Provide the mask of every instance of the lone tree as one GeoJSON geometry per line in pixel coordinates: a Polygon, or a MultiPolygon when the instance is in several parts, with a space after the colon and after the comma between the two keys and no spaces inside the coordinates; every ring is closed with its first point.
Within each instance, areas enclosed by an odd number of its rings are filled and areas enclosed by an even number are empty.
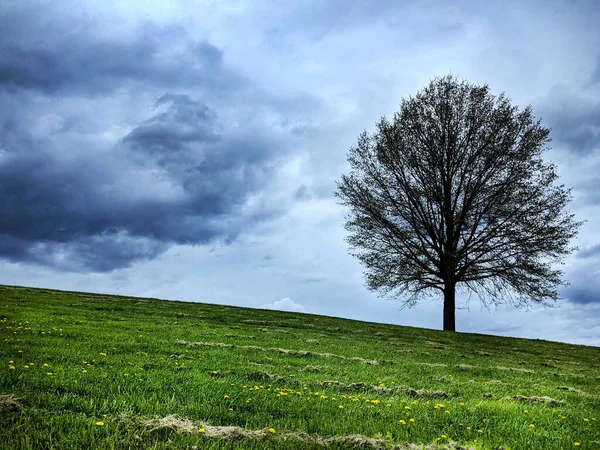
{"type": "Polygon", "coordinates": [[[408,306],[414,306],[420,297],[439,291],[443,292],[443,330],[455,331],[456,287],[477,294],[485,306],[507,302],[519,307],[536,303],[548,306],[559,297],[555,287],[565,283],[562,278],[563,273],[554,266],[573,250],[569,245],[580,224],[564,209],[571,199],[571,191],[556,183],[558,177],[554,165],[543,161],[542,154],[548,147],[549,131],[536,121],[529,106],[521,111],[503,94],[492,96],[487,85],[479,86],[447,76],[433,80],[413,97],[402,100],[400,108],[391,121],[384,117],[379,121],[375,134],[362,133],[347,155],[352,170],[337,183],[336,198],[350,210],[345,225],[351,250],[364,266],[367,287],[382,294],[403,299],[408,306]]]}

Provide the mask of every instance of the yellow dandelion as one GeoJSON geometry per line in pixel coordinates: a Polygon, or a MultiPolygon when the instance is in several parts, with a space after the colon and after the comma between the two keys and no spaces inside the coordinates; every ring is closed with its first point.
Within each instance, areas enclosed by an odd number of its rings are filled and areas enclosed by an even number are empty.
{"type": "Polygon", "coordinates": [[[103,352],[100,352],[100,356],[107,356],[107,353],[103,352]]]}
{"type": "Polygon", "coordinates": [[[25,369],[29,369],[29,366],[28,365],[24,365],[23,368],[25,369]]]}
{"type": "Polygon", "coordinates": [[[87,373],[87,370],[86,369],[82,369],[82,373],[87,373]]]}
{"type": "Polygon", "coordinates": [[[51,372],[47,372],[47,376],[48,375],[50,376],[54,374],[51,372]]]}
{"type": "Polygon", "coordinates": [[[524,413],[528,413],[528,410],[524,410],[524,413]]]}
{"type": "Polygon", "coordinates": [[[339,409],[343,409],[344,407],[344,406],[340,404],[338,407],[339,409]]]}
{"type": "Polygon", "coordinates": [[[479,433],[483,433],[483,430],[482,429],[478,429],[477,432],[479,433]]]}
{"type": "Polygon", "coordinates": [[[407,407],[406,405],[404,409],[407,410],[411,410],[412,408],[411,407],[407,405],[407,407]]]}
{"type": "Polygon", "coordinates": [[[583,422],[589,422],[589,419],[587,418],[582,419],[585,421],[583,422]]]}
{"type": "Polygon", "coordinates": [[[450,414],[451,412],[448,410],[445,411],[446,414],[450,414]]]}
{"type": "Polygon", "coordinates": [[[441,437],[442,439],[446,439],[448,437],[446,435],[442,434],[441,437]]]}
{"type": "Polygon", "coordinates": [[[15,366],[14,365],[10,365],[8,366],[9,370],[15,370],[15,366]]]}
{"type": "Polygon", "coordinates": [[[264,437],[268,436],[267,435],[267,433],[265,432],[261,432],[261,435],[264,437]]]}
{"type": "Polygon", "coordinates": [[[387,408],[391,407],[391,404],[387,403],[389,404],[386,404],[386,407],[389,407],[387,408]]]}
{"type": "Polygon", "coordinates": [[[276,430],[273,428],[269,428],[268,432],[269,430],[269,432],[274,434],[275,432],[276,434],[276,430]]]}
{"type": "Polygon", "coordinates": [[[199,428],[198,432],[201,433],[205,433],[205,429],[201,427],[202,428],[199,428]]]}
{"type": "Polygon", "coordinates": [[[409,421],[414,423],[415,421],[415,419],[414,418],[410,418],[409,421]]]}
{"type": "Polygon", "coordinates": [[[398,422],[401,424],[406,425],[406,424],[405,420],[402,419],[398,422]]]}
{"type": "Polygon", "coordinates": [[[417,405],[418,404],[418,400],[414,400],[412,403],[413,405],[417,405]]]}
{"type": "Polygon", "coordinates": [[[580,442],[574,442],[574,446],[580,446],[581,445],[580,442]]]}
{"type": "Polygon", "coordinates": [[[534,427],[535,429],[535,425],[534,424],[530,424],[529,427],[533,429],[534,427]]]}
{"type": "Polygon", "coordinates": [[[471,430],[471,427],[469,426],[466,427],[467,430],[471,430]]]}
{"type": "Polygon", "coordinates": [[[465,405],[464,402],[460,402],[459,404],[460,406],[464,406],[465,405]]]}
{"type": "Polygon", "coordinates": [[[224,395],[224,399],[227,399],[231,397],[228,395],[224,395]]]}
{"type": "Polygon", "coordinates": [[[15,361],[11,360],[10,359],[9,364],[14,364],[14,362],[15,361]]]}
{"type": "Polygon", "coordinates": [[[49,366],[46,362],[45,364],[44,362],[43,367],[49,367],[49,366]]]}
{"type": "Polygon", "coordinates": [[[104,422],[102,421],[97,421],[95,424],[95,425],[100,426],[104,426],[104,422]]]}

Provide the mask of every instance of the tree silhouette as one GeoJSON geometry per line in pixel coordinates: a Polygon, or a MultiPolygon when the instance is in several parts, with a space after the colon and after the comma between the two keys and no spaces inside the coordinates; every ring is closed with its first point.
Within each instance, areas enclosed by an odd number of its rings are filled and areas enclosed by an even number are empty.
{"type": "Polygon", "coordinates": [[[557,183],[556,167],[541,158],[548,145],[550,132],[536,121],[529,106],[522,110],[512,105],[505,95],[492,96],[487,85],[479,86],[446,75],[433,80],[413,97],[402,100],[400,108],[391,121],[384,117],[379,122],[375,133],[362,133],[347,155],[352,170],[338,182],[335,194],[341,204],[350,208],[345,227],[349,233],[347,240],[354,256],[358,257],[364,267],[367,287],[382,294],[402,299],[411,307],[422,297],[441,290],[444,299],[443,318],[444,330],[455,331],[456,287],[478,294],[485,305],[507,302],[520,306],[536,303],[547,305],[558,299],[557,286],[564,284],[562,271],[555,267],[574,249],[568,245],[581,225],[564,209],[571,199],[571,191],[557,183]]]}

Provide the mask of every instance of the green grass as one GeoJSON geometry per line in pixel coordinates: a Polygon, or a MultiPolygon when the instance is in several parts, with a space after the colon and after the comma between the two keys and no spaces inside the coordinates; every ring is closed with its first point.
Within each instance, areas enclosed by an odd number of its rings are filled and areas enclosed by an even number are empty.
{"type": "Polygon", "coordinates": [[[0,287],[0,447],[13,449],[72,448],[380,448],[410,448],[403,445],[418,444],[431,448],[522,449],[600,449],[600,348],[540,341],[438,331],[363,322],[311,315],[213,305],[14,287],[0,287]],[[217,426],[241,427],[222,431],[217,426]]]}

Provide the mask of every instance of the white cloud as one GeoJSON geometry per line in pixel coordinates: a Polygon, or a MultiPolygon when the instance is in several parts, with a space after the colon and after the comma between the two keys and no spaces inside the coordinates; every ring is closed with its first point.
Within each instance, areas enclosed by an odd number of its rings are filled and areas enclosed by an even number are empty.
{"type": "Polygon", "coordinates": [[[271,303],[262,304],[261,308],[269,309],[273,309],[282,311],[297,312],[306,312],[304,306],[300,304],[295,302],[288,297],[286,297],[271,303]]]}

